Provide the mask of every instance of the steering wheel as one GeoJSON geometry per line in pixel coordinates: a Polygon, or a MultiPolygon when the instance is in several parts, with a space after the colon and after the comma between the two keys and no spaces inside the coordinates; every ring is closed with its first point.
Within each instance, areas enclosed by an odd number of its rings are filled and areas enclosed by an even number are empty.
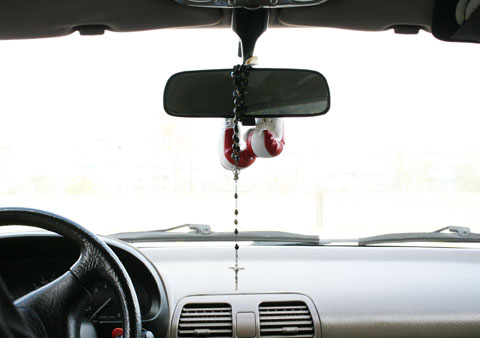
{"type": "Polygon", "coordinates": [[[17,225],[32,226],[55,232],[76,243],[80,249],[80,257],[64,274],[48,284],[16,300],[15,305],[19,311],[23,314],[35,336],[39,338],[79,338],[80,328],[83,310],[91,296],[89,290],[101,276],[116,290],[123,315],[124,338],[139,338],[141,334],[141,315],[137,296],[130,277],[115,253],[97,236],[74,222],[54,214],[39,210],[20,208],[0,208],[0,226],[17,225]]]}

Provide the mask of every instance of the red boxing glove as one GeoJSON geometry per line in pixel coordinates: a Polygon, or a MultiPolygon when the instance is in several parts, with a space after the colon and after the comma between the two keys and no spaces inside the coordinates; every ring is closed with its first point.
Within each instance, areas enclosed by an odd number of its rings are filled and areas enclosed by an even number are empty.
{"type": "MultiPolygon", "coordinates": [[[[233,151],[233,119],[227,118],[223,127],[221,132],[220,139],[220,144],[219,151],[220,161],[223,167],[228,170],[232,170],[235,169],[235,162],[232,157],[233,151]]],[[[241,169],[248,167],[255,162],[256,156],[247,148],[240,151],[239,156],[238,167],[241,169]]]]}

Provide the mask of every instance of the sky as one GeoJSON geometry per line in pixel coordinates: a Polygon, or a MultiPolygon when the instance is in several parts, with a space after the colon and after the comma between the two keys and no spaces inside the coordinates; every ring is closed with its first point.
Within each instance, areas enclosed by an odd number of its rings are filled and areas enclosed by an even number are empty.
{"type": "MultiPolygon", "coordinates": [[[[478,87],[480,50],[478,45],[440,42],[425,32],[412,36],[396,35],[392,32],[357,32],[341,30],[292,28],[288,29],[269,29],[258,41],[255,53],[259,58],[258,67],[315,69],[325,75],[330,85],[332,105],[328,115],[285,120],[286,149],[278,158],[258,161],[242,173],[240,183],[242,214],[240,219],[245,229],[270,229],[345,235],[416,229],[431,230],[452,223],[480,228],[478,209],[480,205],[480,160],[478,87]]],[[[219,165],[217,150],[221,121],[214,119],[180,119],[165,115],[162,102],[163,87],[171,74],[187,70],[229,68],[241,61],[236,55],[238,39],[230,29],[202,30],[181,29],[126,33],[107,33],[103,36],[78,36],[31,40],[0,41],[0,83],[2,122],[0,126],[0,205],[41,208],[61,214],[102,233],[170,227],[182,223],[208,223],[218,230],[230,230],[232,222],[231,175],[219,165]]]]}

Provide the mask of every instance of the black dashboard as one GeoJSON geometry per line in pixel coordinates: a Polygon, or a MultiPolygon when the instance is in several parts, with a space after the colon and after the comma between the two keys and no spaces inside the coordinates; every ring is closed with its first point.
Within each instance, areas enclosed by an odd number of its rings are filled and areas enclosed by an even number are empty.
{"type": "MultiPolygon", "coordinates": [[[[16,236],[4,235],[0,237],[0,272],[13,298],[16,299],[58,278],[70,268],[79,257],[79,251],[77,247],[58,235],[43,233],[36,234],[17,234],[16,236]]],[[[134,248],[123,242],[108,238],[103,238],[109,245],[123,263],[133,282],[141,310],[143,327],[149,331],[156,332],[165,336],[168,328],[168,302],[164,286],[156,269],[147,258],[134,248]]],[[[113,329],[121,326],[122,314],[118,298],[112,287],[105,280],[100,278],[90,290],[91,297],[83,312],[84,320],[93,324],[99,337],[110,337],[113,329]]]]}

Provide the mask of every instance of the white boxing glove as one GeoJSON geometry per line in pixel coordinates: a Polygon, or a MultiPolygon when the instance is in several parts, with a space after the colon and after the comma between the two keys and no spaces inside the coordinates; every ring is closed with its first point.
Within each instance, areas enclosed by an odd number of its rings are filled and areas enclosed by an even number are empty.
{"type": "Polygon", "coordinates": [[[269,158],[277,156],[282,152],[285,144],[284,133],[283,120],[279,118],[263,118],[259,119],[256,119],[256,127],[253,131],[249,131],[247,138],[247,149],[253,154],[258,157],[269,158]]]}

